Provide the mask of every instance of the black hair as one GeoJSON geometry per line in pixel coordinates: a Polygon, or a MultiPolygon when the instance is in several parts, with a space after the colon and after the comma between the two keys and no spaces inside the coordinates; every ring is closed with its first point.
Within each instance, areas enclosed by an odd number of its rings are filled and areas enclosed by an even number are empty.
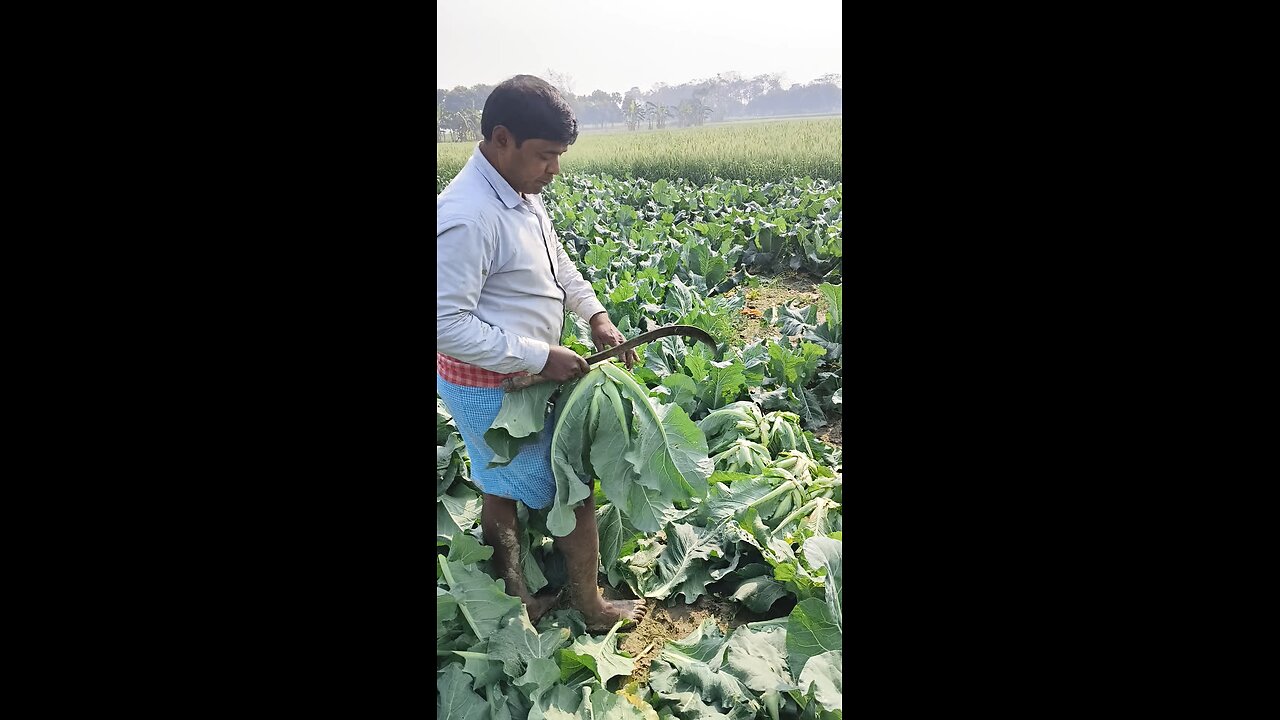
{"type": "Polygon", "coordinates": [[[538,139],[573,144],[578,136],[578,125],[572,109],[555,87],[541,78],[530,75],[517,75],[499,84],[490,94],[483,105],[481,128],[484,139],[490,142],[495,126],[504,125],[514,137],[518,148],[526,139],[538,139]]]}

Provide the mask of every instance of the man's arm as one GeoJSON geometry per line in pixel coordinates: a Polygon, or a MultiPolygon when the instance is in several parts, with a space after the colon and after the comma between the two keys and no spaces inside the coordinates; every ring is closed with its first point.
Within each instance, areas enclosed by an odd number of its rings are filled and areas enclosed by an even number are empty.
{"type": "Polygon", "coordinates": [[[475,223],[465,222],[449,228],[437,236],[437,348],[439,352],[488,370],[501,373],[524,371],[538,374],[546,365],[550,349],[546,342],[508,333],[477,318],[474,313],[496,249],[496,239],[487,235],[475,223]]]}

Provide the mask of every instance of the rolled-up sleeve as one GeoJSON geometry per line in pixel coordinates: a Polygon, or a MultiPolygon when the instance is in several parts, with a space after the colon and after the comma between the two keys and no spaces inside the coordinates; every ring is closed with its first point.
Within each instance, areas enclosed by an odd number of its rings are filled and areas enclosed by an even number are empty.
{"type": "Polygon", "coordinates": [[[497,241],[474,222],[462,221],[437,233],[437,348],[439,352],[484,369],[501,373],[524,371],[536,373],[544,369],[550,348],[546,342],[509,333],[478,318],[475,313],[483,286],[492,266],[497,241]]]}
{"type": "Polygon", "coordinates": [[[605,311],[604,307],[598,299],[594,289],[584,278],[564,249],[558,237],[552,239],[557,253],[557,276],[566,294],[565,303],[567,308],[582,318],[588,320],[597,313],[605,311]]]}

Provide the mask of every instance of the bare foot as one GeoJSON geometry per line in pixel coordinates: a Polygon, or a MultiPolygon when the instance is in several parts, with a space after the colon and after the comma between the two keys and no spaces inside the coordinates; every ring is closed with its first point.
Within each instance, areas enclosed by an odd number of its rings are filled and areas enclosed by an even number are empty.
{"type": "Polygon", "coordinates": [[[559,595],[539,596],[524,602],[531,623],[536,625],[540,618],[548,611],[554,607],[559,599],[559,595]]]}
{"type": "Polygon", "coordinates": [[[583,613],[588,632],[607,632],[621,619],[638,622],[644,615],[645,605],[645,600],[619,600],[609,601],[597,595],[587,608],[576,607],[583,613]]]}

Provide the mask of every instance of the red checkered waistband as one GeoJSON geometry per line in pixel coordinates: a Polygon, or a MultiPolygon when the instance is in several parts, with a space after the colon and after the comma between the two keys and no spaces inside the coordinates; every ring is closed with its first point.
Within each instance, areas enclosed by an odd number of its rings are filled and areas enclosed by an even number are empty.
{"type": "Polygon", "coordinates": [[[490,388],[497,388],[501,386],[502,380],[508,377],[528,375],[525,371],[505,374],[491,371],[466,363],[447,355],[437,353],[437,373],[442,379],[453,384],[467,387],[490,388]]]}

